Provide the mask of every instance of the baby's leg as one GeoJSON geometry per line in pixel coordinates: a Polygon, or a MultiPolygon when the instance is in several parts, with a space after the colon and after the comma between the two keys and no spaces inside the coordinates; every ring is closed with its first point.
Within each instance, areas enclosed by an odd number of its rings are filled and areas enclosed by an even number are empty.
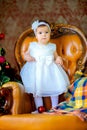
{"type": "Polygon", "coordinates": [[[42,97],[34,97],[35,105],[36,105],[36,109],[38,109],[38,107],[43,106],[43,102],[42,97]]]}
{"type": "Polygon", "coordinates": [[[51,98],[52,108],[57,106],[58,104],[58,96],[51,96],[51,98]]]}

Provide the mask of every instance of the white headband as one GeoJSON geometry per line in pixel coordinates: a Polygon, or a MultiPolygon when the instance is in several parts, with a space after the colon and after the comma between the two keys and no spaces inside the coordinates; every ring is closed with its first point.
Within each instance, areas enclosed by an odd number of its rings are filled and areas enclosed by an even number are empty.
{"type": "Polygon", "coordinates": [[[33,21],[32,28],[34,31],[35,34],[36,32],[36,30],[38,26],[42,25],[46,25],[49,29],[51,31],[49,24],[48,24],[44,22],[39,22],[37,19],[34,23],[33,21]]]}

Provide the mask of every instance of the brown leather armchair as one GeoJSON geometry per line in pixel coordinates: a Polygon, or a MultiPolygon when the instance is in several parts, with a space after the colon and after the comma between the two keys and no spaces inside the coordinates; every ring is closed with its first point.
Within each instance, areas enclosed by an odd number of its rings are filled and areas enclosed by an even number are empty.
{"type": "MultiPolygon", "coordinates": [[[[25,87],[21,84],[16,82],[8,82],[1,87],[4,88],[9,88],[9,86],[12,90],[12,99],[13,97],[12,103],[8,114],[6,115],[1,115],[0,120],[0,130],[22,130],[24,129],[29,130],[29,129],[33,130],[37,130],[42,129],[40,130],[48,129],[52,130],[52,129],[56,130],[61,129],[59,130],[68,129],[78,130],[76,129],[86,130],[87,128],[87,124],[86,122],[82,122],[79,118],[75,116],[70,114],[59,116],[59,115],[39,114],[31,114],[32,111],[35,110],[35,106],[33,98],[31,94],[29,94],[25,93],[24,88],[25,87]]],[[[81,30],[74,26],[69,25],[57,24],[52,24],[51,27],[52,32],[51,35],[51,42],[55,43],[57,45],[57,49],[58,53],[63,59],[65,70],[69,76],[71,84],[74,80],[74,75],[77,69],[78,70],[83,70],[84,68],[84,64],[86,60],[87,56],[87,42],[85,37],[81,30]]],[[[29,43],[36,40],[33,33],[32,29],[28,29],[24,31],[18,39],[16,43],[15,50],[15,56],[20,70],[24,63],[25,63],[24,58],[24,54],[28,47],[29,43]]],[[[47,98],[43,98],[43,101],[46,108],[47,111],[51,106],[50,98],[48,96],[47,98]]],[[[62,98],[60,95],[60,101],[62,101],[61,98],[62,98]]]]}

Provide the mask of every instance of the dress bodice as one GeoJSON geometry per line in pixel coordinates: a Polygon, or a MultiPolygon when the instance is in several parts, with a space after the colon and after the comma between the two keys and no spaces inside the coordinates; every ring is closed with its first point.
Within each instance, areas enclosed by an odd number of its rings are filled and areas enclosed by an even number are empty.
{"type": "Polygon", "coordinates": [[[51,63],[52,63],[52,62],[54,59],[54,54],[53,56],[55,49],[56,51],[56,45],[51,43],[49,43],[46,45],[41,45],[36,42],[32,42],[30,45],[29,49],[30,55],[34,57],[35,58],[37,62],[49,64],[48,65],[51,63]]]}
{"type": "Polygon", "coordinates": [[[36,42],[32,42],[30,45],[29,49],[30,53],[30,55],[36,58],[37,57],[42,57],[49,56],[53,56],[53,54],[56,49],[56,45],[55,44],[49,43],[46,45],[41,45],[36,42]]]}

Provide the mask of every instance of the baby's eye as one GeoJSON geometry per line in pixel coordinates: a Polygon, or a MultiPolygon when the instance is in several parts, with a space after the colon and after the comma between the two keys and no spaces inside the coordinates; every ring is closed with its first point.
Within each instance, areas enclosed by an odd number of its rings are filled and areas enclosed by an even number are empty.
{"type": "Polygon", "coordinates": [[[39,34],[42,34],[42,32],[39,32],[39,34]]]}
{"type": "Polygon", "coordinates": [[[47,31],[46,34],[48,33],[47,31]]]}

